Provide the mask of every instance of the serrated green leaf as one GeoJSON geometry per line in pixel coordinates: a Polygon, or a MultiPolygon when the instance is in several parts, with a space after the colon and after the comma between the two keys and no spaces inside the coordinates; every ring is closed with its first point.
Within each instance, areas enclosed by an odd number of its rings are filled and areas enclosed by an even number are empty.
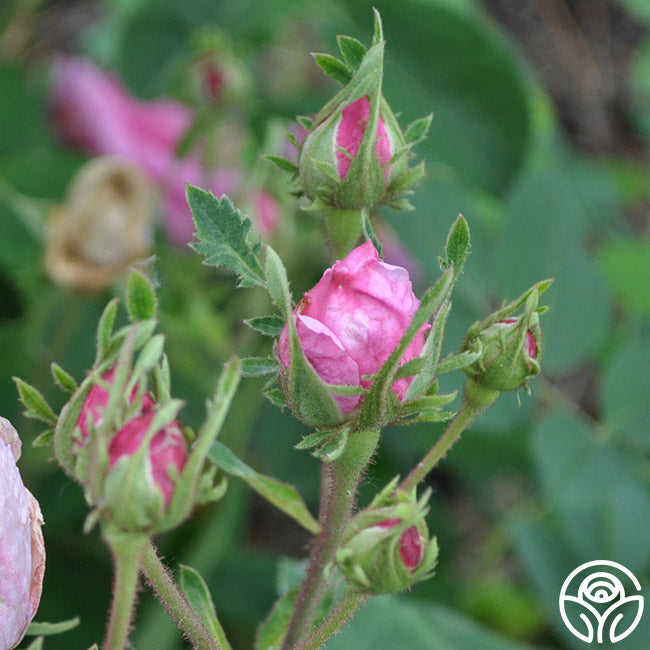
{"type": "Polygon", "coordinates": [[[98,365],[107,355],[110,349],[114,323],[116,316],[119,299],[113,298],[106,306],[99,320],[97,329],[96,338],[97,353],[96,354],[95,365],[98,365]]]}
{"type": "Polygon", "coordinates": [[[284,596],[277,600],[268,616],[260,625],[256,635],[255,650],[278,650],[282,645],[297,599],[299,592],[299,585],[288,591],[284,596]]]}
{"type": "Polygon", "coordinates": [[[39,391],[18,377],[12,377],[15,383],[18,391],[21,403],[26,407],[25,416],[31,418],[40,420],[49,425],[54,426],[57,424],[58,417],[39,391]]]}
{"type": "Polygon", "coordinates": [[[279,372],[278,363],[273,357],[250,357],[242,359],[242,375],[246,377],[260,376],[264,375],[273,374],[279,372]]]}
{"type": "MultiPolygon", "coordinates": [[[[187,598],[190,604],[198,615],[212,637],[221,641],[225,641],[225,634],[217,615],[211,596],[209,589],[205,581],[197,571],[191,567],[180,564],[180,579],[181,587],[187,598]]],[[[220,647],[224,649],[231,646],[220,643],[220,647]]]]}
{"type": "Polygon", "coordinates": [[[355,72],[360,66],[367,49],[360,41],[355,38],[349,36],[339,35],[337,38],[339,49],[347,65],[355,72]]]}
{"type": "Polygon", "coordinates": [[[457,276],[461,273],[469,251],[470,245],[470,233],[468,223],[462,215],[460,214],[450,230],[445,247],[446,261],[445,268],[449,268],[451,263],[454,267],[454,275],[457,276]]]}
{"type": "Polygon", "coordinates": [[[417,119],[410,123],[405,132],[405,139],[407,143],[412,145],[418,143],[426,137],[430,128],[433,117],[433,113],[421,118],[417,119]]]}
{"type": "Polygon", "coordinates": [[[134,270],[129,273],[127,284],[127,297],[126,304],[129,317],[132,322],[143,320],[147,320],[155,318],[157,310],[157,300],[154,288],[149,279],[143,273],[134,270]]]}
{"type": "Polygon", "coordinates": [[[239,287],[264,286],[264,276],[253,247],[248,240],[251,223],[250,219],[235,208],[229,198],[225,195],[219,200],[210,193],[188,184],[186,192],[187,200],[192,212],[196,226],[195,241],[191,244],[192,248],[205,257],[204,264],[225,268],[232,271],[239,276],[239,287]]]}
{"type": "Polygon", "coordinates": [[[55,623],[41,622],[35,621],[29,624],[26,634],[29,635],[49,636],[66,632],[78,626],[80,622],[80,617],[74,617],[74,618],[55,623]]]}
{"type": "Polygon", "coordinates": [[[66,392],[73,393],[78,387],[76,380],[60,366],[56,363],[52,361],[51,368],[51,373],[55,382],[60,388],[66,392]]]}
{"type": "Polygon", "coordinates": [[[314,53],[313,55],[319,67],[329,76],[343,85],[347,84],[352,79],[352,73],[346,64],[335,57],[331,55],[327,54],[314,53]]]}
{"type": "Polygon", "coordinates": [[[266,154],[264,158],[275,164],[279,168],[284,171],[294,174],[298,174],[298,167],[294,163],[287,159],[281,156],[270,154],[266,154]]]}
{"type": "Polygon", "coordinates": [[[273,314],[268,316],[256,317],[245,320],[244,323],[253,329],[267,336],[275,337],[280,335],[286,321],[281,317],[273,314]]]}
{"type": "Polygon", "coordinates": [[[277,479],[258,473],[242,461],[227,447],[216,440],[212,445],[208,457],[227,473],[240,478],[259,494],[286,514],[291,517],[311,533],[318,534],[320,527],[309,511],[298,491],[292,486],[282,482],[277,479]]]}

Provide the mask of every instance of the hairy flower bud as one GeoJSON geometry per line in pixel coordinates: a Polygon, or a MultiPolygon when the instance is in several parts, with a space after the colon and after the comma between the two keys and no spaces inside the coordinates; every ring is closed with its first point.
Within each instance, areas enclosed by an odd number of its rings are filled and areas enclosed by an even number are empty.
{"type": "Polygon", "coordinates": [[[484,387],[495,391],[513,391],[524,385],[527,380],[540,372],[541,350],[541,334],[537,314],[529,319],[511,318],[503,319],[491,324],[474,335],[467,337],[462,346],[463,350],[482,350],[482,355],[477,361],[466,369],[467,374],[484,387]]]}
{"type": "MultiPolygon", "coordinates": [[[[75,440],[76,446],[81,446],[88,440],[90,422],[96,429],[102,424],[104,413],[109,401],[109,391],[104,387],[99,384],[95,384],[91,388],[83,402],[77,423],[81,432],[81,440],[75,440]]],[[[141,409],[143,413],[150,411],[154,404],[152,397],[149,393],[145,393],[142,399],[142,404],[141,409]]],[[[110,385],[113,383],[115,368],[114,367],[102,376],[102,380],[110,385]]],[[[129,398],[129,404],[133,403],[138,393],[138,387],[136,383],[129,398]]]]}
{"type": "MultiPolygon", "coordinates": [[[[306,293],[293,313],[297,331],[305,355],[321,379],[328,384],[368,388],[372,382],[368,377],[378,372],[406,331],[419,305],[406,270],[383,262],[371,242],[367,241],[329,268],[315,287],[306,293]]],[[[408,347],[402,360],[402,364],[419,355],[424,345],[424,335],[429,326],[425,324],[408,347]]],[[[362,395],[333,395],[344,415],[356,409],[362,399],[362,395]]],[[[290,358],[287,326],[285,326],[278,343],[278,353],[284,367],[289,368],[290,358]]],[[[392,390],[401,399],[412,378],[406,377],[395,382],[392,390]]]]}
{"type": "Polygon", "coordinates": [[[362,592],[374,594],[397,593],[430,576],[437,560],[438,548],[435,538],[430,539],[425,519],[427,494],[418,503],[413,494],[400,493],[390,496],[385,489],[371,505],[353,518],[343,536],[342,544],[336,555],[336,562],[343,574],[362,592]]]}
{"type": "Polygon", "coordinates": [[[17,433],[8,420],[0,417],[0,647],[9,650],[19,644],[39,605],[45,564],[45,552],[41,528],[43,521],[38,503],[24,485],[16,465],[20,452],[20,441],[17,433]]]}
{"type": "Polygon", "coordinates": [[[140,530],[156,524],[169,504],[174,490],[176,479],[185,466],[188,456],[188,447],[179,422],[175,420],[167,424],[150,435],[155,412],[150,411],[127,422],[111,440],[108,448],[109,466],[105,488],[106,503],[113,519],[118,525],[127,530],[140,530]],[[140,453],[143,444],[149,445],[145,453],[140,453]]]}

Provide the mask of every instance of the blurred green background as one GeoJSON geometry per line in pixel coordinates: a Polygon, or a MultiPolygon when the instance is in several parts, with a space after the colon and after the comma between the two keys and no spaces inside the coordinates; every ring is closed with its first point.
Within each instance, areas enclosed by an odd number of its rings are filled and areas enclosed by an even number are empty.
{"type": "MultiPolygon", "coordinates": [[[[445,234],[459,212],[469,220],[473,250],[456,293],[444,351],[456,351],[469,324],[542,278],[556,278],[545,297],[543,374],[531,382],[532,396],[508,394],[479,419],[428,480],[434,491],[429,525],[442,547],[437,575],[408,594],[375,599],[329,647],[381,650],[583,648],[564,627],[556,604],[563,580],[575,566],[595,558],[620,562],[634,572],[650,597],[650,181],[647,146],[650,138],[650,5],[644,0],[412,0],[392,1],[238,0],[6,0],[0,7],[0,413],[13,421],[24,442],[21,470],[44,512],[48,564],[38,620],[54,621],[81,615],[78,629],[46,641],[46,648],[85,648],[101,638],[110,595],[111,568],[97,532],[81,533],[86,510],[80,488],[60,474],[47,449],[29,447],[40,428],[22,416],[11,377],[17,375],[39,387],[56,407],[64,402],[48,376],[54,359],[80,380],[93,361],[94,326],[106,300],[124,291],[119,282],[103,293],[74,293],[53,283],[43,271],[43,217],[50,203],[62,200],[72,175],[88,157],[63,145],[52,124],[48,107],[48,66],[57,54],[84,54],[116,73],[137,97],[174,96],[210,113],[187,89],[187,70],[214,34],[248,81],[213,118],[246,135],[238,158],[228,161],[248,174],[272,174],[258,158],[297,114],[316,112],[337,89],[317,68],[308,52],[335,52],[337,33],[370,42],[373,5],[381,11],[387,41],[384,94],[403,124],[434,111],[430,137],[416,149],[429,172],[413,198],[413,213],[380,213],[420,264],[419,292],[436,277],[445,234]]],[[[305,553],[308,538],[291,522],[233,480],[226,498],[158,542],[169,564],[188,563],[207,577],[218,612],[237,649],[251,647],[254,631],[305,553]]],[[[159,228],[155,248],[155,269],[175,395],[186,400],[185,422],[197,426],[223,361],[234,352],[243,355],[270,348],[240,324],[260,311],[263,298],[254,292],[235,292],[233,279],[202,265],[199,257],[169,243],[159,228]]],[[[293,448],[305,430],[261,398],[261,380],[248,379],[242,386],[222,437],[255,468],[295,484],[316,512],[319,483],[317,461],[293,448]]],[[[275,237],[288,265],[295,297],[315,283],[328,261],[314,217],[294,208],[284,176],[269,180],[282,196],[286,226],[275,237]]],[[[439,435],[441,426],[421,426],[384,432],[380,457],[368,476],[368,495],[397,473],[405,474],[439,435]]],[[[184,648],[180,634],[143,591],[132,647],[158,650],[184,648]]],[[[650,638],[650,612],[634,633],[616,645],[617,650],[642,650],[650,638]]],[[[459,388],[461,376],[442,387],[459,388]]]]}

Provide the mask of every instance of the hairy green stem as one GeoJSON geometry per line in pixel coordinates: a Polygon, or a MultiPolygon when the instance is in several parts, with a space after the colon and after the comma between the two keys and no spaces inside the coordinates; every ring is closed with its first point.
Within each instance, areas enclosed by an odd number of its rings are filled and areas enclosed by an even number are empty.
{"type": "Polygon", "coordinates": [[[283,650],[292,650],[309,634],[318,605],[323,595],[326,581],[325,571],[328,565],[333,559],[343,532],[353,512],[358,488],[366,468],[376,448],[379,438],[379,430],[356,431],[351,435],[342,456],[331,463],[323,463],[323,480],[319,520],[323,530],[315,540],[310,557],[306,577],[302,584],[283,645],[283,650]]]}
{"type": "Polygon", "coordinates": [[[310,634],[308,638],[298,645],[297,650],[316,650],[321,647],[339,630],[347,623],[360,607],[364,604],[366,597],[362,594],[355,592],[347,592],[327,618],[310,634]]]}
{"type": "Polygon", "coordinates": [[[412,489],[434,468],[479,414],[493,404],[499,396],[501,392],[485,389],[475,383],[472,379],[468,378],[466,382],[463,401],[461,408],[454,419],[450,423],[444,432],[423,458],[402,482],[399,487],[405,491],[412,489]]]}
{"type": "Polygon", "coordinates": [[[224,632],[219,623],[219,628],[215,631],[217,638],[213,639],[201,619],[173,579],[168,569],[158,556],[155,548],[150,541],[144,552],[142,560],[142,571],[161,604],[178,626],[185,634],[194,648],[198,650],[232,650],[224,632]]]}
{"type": "Polygon", "coordinates": [[[333,260],[339,260],[344,258],[351,251],[358,240],[362,232],[362,218],[360,209],[354,210],[343,210],[328,206],[324,211],[324,220],[333,260]]]}
{"type": "Polygon", "coordinates": [[[147,541],[146,536],[136,534],[110,530],[104,532],[104,538],[112,553],[114,562],[115,578],[113,588],[113,597],[106,635],[102,648],[106,650],[123,650],[128,642],[128,638],[136,600],[141,557],[147,541]]]}

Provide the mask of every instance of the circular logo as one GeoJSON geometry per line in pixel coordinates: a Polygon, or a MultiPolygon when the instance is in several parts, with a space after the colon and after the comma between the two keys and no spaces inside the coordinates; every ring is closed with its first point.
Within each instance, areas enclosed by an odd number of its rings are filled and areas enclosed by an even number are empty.
{"type": "Polygon", "coordinates": [[[605,560],[597,560],[582,564],[572,571],[563,583],[559,598],[559,607],[562,618],[566,626],[572,634],[581,640],[591,644],[595,639],[598,644],[608,641],[615,643],[627,637],[637,626],[643,614],[644,599],[639,593],[642,587],[634,574],[621,564],[605,560]]]}

